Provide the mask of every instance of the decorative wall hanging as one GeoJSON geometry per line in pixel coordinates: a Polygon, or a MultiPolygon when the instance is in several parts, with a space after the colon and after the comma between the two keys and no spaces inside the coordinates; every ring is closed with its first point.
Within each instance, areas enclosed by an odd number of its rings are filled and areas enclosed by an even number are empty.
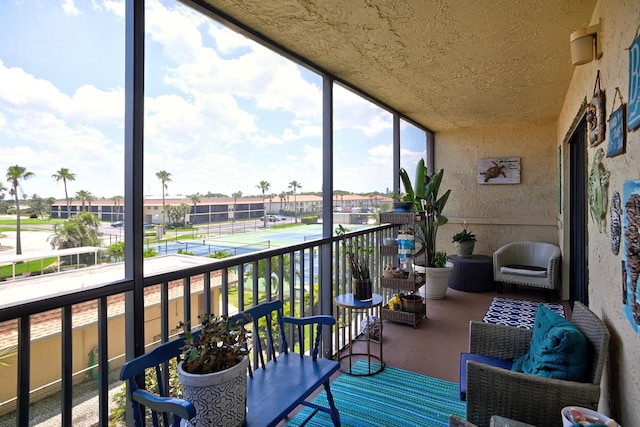
{"type": "Polygon", "coordinates": [[[636,33],[636,37],[629,50],[629,90],[628,121],[628,130],[630,131],[634,130],[640,126],[640,38],[636,33]]]}
{"type": "Polygon", "coordinates": [[[520,160],[519,156],[514,158],[486,158],[478,160],[477,182],[480,184],[520,184],[520,160]]]}
{"type": "Polygon", "coordinates": [[[623,217],[623,224],[624,232],[623,236],[624,262],[626,267],[623,274],[626,282],[622,289],[627,293],[623,298],[624,303],[623,310],[626,318],[637,333],[640,334],[640,303],[638,293],[638,281],[640,273],[640,181],[625,181],[623,187],[624,206],[623,217]]]}
{"type": "Polygon", "coordinates": [[[588,180],[588,197],[591,214],[593,218],[596,222],[600,233],[604,231],[606,211],[607,209],[607,189],[609,182],[610,172],[605,170],[604,165],[600,162],[604,156],[604,150],[600,147],[596,152],[593,160],[591,169],[588,180]]]}
{"type": "Polygon", "coordinates": [[[621,201],[619,192],[614,191],[611,199],[610,214],[611,242],[611,247],[613,254],[617,255],[619,252],[621,233],[621,201]]]}
{"type": "Polygon", "coordinates": [[[619,87],[616,87],[612,108],[612,112],[609,118],[609,133],[607,157],[612,157],[624,153],[626,149],[626,132],[625,121],[626,117],[625,110],[626,106],[623,102],[619,87]],[[617,110],[614,110],[617,98],[619,99],[621,104],[617,110]]]}
{"type": "Polygon", "coordinates": [[[592,101],[587,106],[586,118],[589,138],[590,146],[594,146],[602,142],[605,138],[605,94],[600,87],[600,72],[598,69],[592,101]]]}

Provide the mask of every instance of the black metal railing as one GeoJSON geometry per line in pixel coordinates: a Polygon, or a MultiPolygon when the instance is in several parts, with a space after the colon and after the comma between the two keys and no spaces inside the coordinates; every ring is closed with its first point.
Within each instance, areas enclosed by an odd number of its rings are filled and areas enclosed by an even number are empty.
{"type": "MultiPolygon", "coordinates": [[[[133,281],[124,280],[85,290],[81,290],[0,310],[0,329],[12,336],[16,345],[15,364],[0,367],[3,371],[3,388],[15,386],[15,395],[0,401],[0,424],[28,425],[41,417],[59,416],[59,425],[72,425],[80,416],[107,427],[113,404],[110,394],[120,385],[117,376],[133,337],[125,336],[124,320],[134,288],[133,281]],[[34,338],[38,329],[50,327],[49,340],[34,338]],[[95,347],[87,348],[86,336],[94,336],[95,347]],[[36,369],[42,384],[34,386],[36,369]],[[82,359],[89,353],[89,363],[82,359]]],[[[196,325],[198,313],[231,314],[265,301],[281,298],[285,303],[285,315],[298,316],[329,314],[340,316],[335,310],[333,300],[335,295],[351,292],[349,265],[339,239],[335,237],[308,241],[287,247],[275,248],[208,262],[192,267],[144,277],[144,319],[146,348],[168,341],[180,333],[176,326],[180,320],[187,319],[196,325]]],[[[383,267],[379,252],[380,241],[393,233],[389,224],[347,234],[347,242],[357,247],[372,248],[368,254],[375,293],[380,291],[378,280],[383,267]]],[[[333,333],[324,335],[321,351],[324,357],[333,357],[348,341],[345,329],[334,328],[333,333]]],[[[360,319],[356,318],[352,329],[354,336],[360,333],[360,319]]],[[[54,273],[51,277],[57,280],[64,280],[64,273],[54,273]]]]}

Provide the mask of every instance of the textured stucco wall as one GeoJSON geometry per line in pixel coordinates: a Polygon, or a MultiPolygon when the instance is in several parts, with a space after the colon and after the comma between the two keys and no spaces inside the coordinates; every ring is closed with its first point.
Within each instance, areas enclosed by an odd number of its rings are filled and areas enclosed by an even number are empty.
{"type": "Polygon", "coordinates": [[[445,168],[445,175],[442,185],[443,190],[450,188],[452,192],[444,212],[451,222],[439,230],[439,247],[451,254],[456,253],[450,237],[463,228],[471,229],[478,237],[474,253],[489,255],[505,243],[521,240],[543,241],[557,244],[558,238],[557,228],[558,190],[557,182],[556,121],[540,123],[525,123],[441,132],[437,133],[435,153],[436,169],[445,168]],[[521,157],[521,184],[477,184],[478,160],[484,158],[497,158],[502,157],[521,157]]]}
{"type": "MultiPolygon", "coordinates": [[[[610,248],[610,226],[607,213],[606,232],[600,233],[596,224],[589,215],[588,229],[589,299],[590,308],[605,320],[612,334],[609,363],[603,381],[603,391],[600,403],[601,410],[614,416],[622,426],[640,426],[640,414],[637,403],[640,399],[640,339],[622,313],[621,288],[621,263],[624,248],[615,256],[610,248]]],[[[610,116],[616,86],[620,88],[625,104],[629,101],[629,48],[640,25],[640,1],[600,0],[591,19],[592,24],[602,21],[601,41],[604,53],[600,60],[576,67],[558,120],[557,141],[561,144],[584,99],[591,99],[597,72],[601,73],[601,87],[606,93],[606,116],[610,116]]],[[[624,180],[640,180],[640,130],[627,133],[627,145],[625,154],[603,160],[604,167],[611,172],[608,196],[609,202],[613,191],[621,193],[624,180]]],[[[596,147],[587,149],[589,170],[596,150],[601,147],[606,151],[609,129],[607,128],[607,140],[596,147]]],[[[562,242],[566,242],[568,227],[564,227],[562,242]]],[[[566,212],[562,215],[562,223],[568,223],[569,219],[566,212]]]]}

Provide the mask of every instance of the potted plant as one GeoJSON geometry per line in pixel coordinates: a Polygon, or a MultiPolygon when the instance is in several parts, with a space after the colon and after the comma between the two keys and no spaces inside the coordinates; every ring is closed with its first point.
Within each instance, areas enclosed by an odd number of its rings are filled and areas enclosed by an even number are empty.
{"type": "Polygon", "coordinates": [[[371,252],[371,248],[361,248],[355,249],[352,243],[347,244],[346,239],[346,235],[347,229],[340,223],[335,230],[337,236],[342,238],[341,244],[347,256],[351,269],[354,298],[363,301],[368,301],[372,299],[372,287],[369,264],[368,256],[371,252]]]}
{"type": "Polygon", "coordinates": [[[393,200],[393,211],[396,213],[402,213],[411,212],[412,208],[413,208],[413,204],[409,197],[406,193],[396,192],[392,192],[391,196],[393,200]]]}
{"type": "Polygon", "coordinates": [[[458,255],[462,257],[471,257],[473,252],[474,247],[476,240],[476,236],[465,228],[460,232],[453,234],[452,241],[455,245],[457,249],[458,255]]]}
{"type": "Polygon", "coordinates": [[[404,168],[400,168],[400,176],[408,199],[412,201],[413,210],[424,215],[423,220],[419,222],[418,227],[419,233],[416,233],[416,238],[423,243],[423,247],[416,252],[416,263],[413,270],[425,274],[425,283],[423,290],[425,298],[432,299],[444,298],[448,285],[449,277],[453,269],[453,264],[449,262],[446,252],[437,250],[436,245],[438,228],[448,222],[447,217],[443,215],[443,211],[452,190],[447,190],[443,195],[439,196],[439,192],[444,172],[443,168],[436,173],[429,173],[423,158],[417,164],[414,183],[412,183],[407,172],[404,168]],[[423,265],[420,265],[420,258],[422,254],[423,265]]]}
{"type": "MultiPolygon", "coordinates": [[[[199,316],[202,327],[198,334],[184,330],[185,345],[181,348],[182,360],[178,365],[178,377],[182,385],[183,398],[192,402],[196,409],[196,417],[191,420],[192,426],[243,426],[246,417],[247,369],[249,364],[247,340],[250,334],[242,325],[232,322],[227,315],[219,316],[211,314],[199,316]]],[[[182,321],[179,326],[185,330],[185,325],[182,321]]]]}

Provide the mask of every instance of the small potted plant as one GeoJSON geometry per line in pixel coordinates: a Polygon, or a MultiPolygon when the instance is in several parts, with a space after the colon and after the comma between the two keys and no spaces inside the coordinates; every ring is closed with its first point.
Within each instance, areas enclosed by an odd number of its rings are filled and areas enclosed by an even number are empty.
{"type": "MultiPolygon", "coordinates": [[[[196,417],[191,420],[192,425],[228,425],[239,426],[243,425],[246,417],[247,369],[249,364],[247,340],[250,334],[243,325],[231,321],[228,315],[218,316],[212,314],[199,316],[202,327],[198,335],[186,329],[184,333],[185,343],[182,349],[182,360],[178,365],[178,377],[182,385],[183,398],[192,402],[196,409],[196,417]]],[[[182,321],[179,326],[185,330],[185,325],[182,321]]]]}
{"type": "Polygon", "coordinates": [[[335,230],[336,235],[342,238],[342,246],[347,256],[351,269],[351,273],[352,277],[354,298],[363,301],[368,301],[372,299],[372,287],[369,264],[368,255],[372,252],[371,248],[361,248],[355,249],[351,243],[347,244],[345,235],[347,230],[341,223],[335,230]]]}
{"type": "Polygon", "coordinates": [[[393,213],[403,213],[412,212],[413,204],[409,196],[405,193],[397,192],[392,192],[391,196],[393,200],[393,213]]]}
{"type": "Polygon", "coordinates": [[[452,238],[452,243],[456,245],[458,255],[462,257],[468,257],[472,256],[473,251],[476,240],[476,236],[465,228],[460,232],[454,234],[452,238]]]}

